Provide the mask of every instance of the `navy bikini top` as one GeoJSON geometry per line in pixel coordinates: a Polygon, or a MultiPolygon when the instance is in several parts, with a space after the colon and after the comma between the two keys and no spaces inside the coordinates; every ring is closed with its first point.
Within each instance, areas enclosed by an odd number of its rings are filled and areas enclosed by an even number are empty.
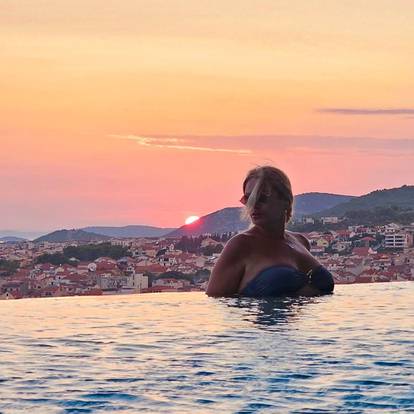
{"type": "Polygon", "coordinates": [[[292,294],[304,286],[309,283],[323,293],[331,293],[334,288],[334,282],[332,274],[323,266],[319,266],[308,273],[302,272],[292,267],[283,265],[274,265],[260,271],[255,278],[250,281],[241,292],[241,295],[254,297],[275,296],[287,295],[292,294]]]}

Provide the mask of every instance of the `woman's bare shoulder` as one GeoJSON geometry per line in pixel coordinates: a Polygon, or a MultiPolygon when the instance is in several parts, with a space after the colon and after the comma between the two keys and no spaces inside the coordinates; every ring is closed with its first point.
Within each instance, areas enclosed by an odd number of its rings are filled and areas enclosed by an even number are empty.
{"type": "Polygon", "coordinates": [[[286,230],[286,233],[290,236],[297,240],[300,243],[308,250],[310,250],[310,243],[308,239],[302,234],[297,232],[294,232],[286,230]]]}
{"type": "Polygon", "coordinates": [[[251,245],[252,239],[252,235],[246,232],[242,232],[237,234],[230,239],[226,244],[226,248],[229,249],[247,249],[251,245]]]}

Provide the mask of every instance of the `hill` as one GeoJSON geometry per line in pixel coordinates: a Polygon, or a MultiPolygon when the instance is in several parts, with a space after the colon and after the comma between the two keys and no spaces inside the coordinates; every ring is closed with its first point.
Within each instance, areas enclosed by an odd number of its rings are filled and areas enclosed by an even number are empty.
{"type": "MultiPolygon", "coordinates": [[[[246,230],[250,224],[249,220],[243,221],[241,217],[243,211],[243,207],[228,207],[201,217],[199,220],[189,225],[185,225],[166,235],[166,237],[180,237],[184,235],[190,236],[196,236],[205,233],[217,233],[236,232],[246,230]]],[[[354,196],[341,195],[325,193],[306,193],[295,196],[294,201],[294,215],[302,215],[315,213],[329,206],[330,207],[343,201],[351,199],[354,196]]]]}
{"type": "Polygon", "coordinates": [[[30,240],[32,240],[41,236],[45,234],[48,231],[21,231],[15,230],[17,231],[11,230],[6,230],[0,229],[0,237],[15,237],[19,239],[30,240]]]}
{"type": "Polygon", "coordinates": [[[34,240],[34,242],[55,242],[55,243],[71,241],[83,241],[88,242],[93,241],[106,240],[110,238],[107,236],[86,232],[82,230],[77,230],[73,229],[69,230],[62,229],[64,230],[58,230],[40,237],[34,240]]]}
{"type": "Polygon", "coordinates": [[[316,217],[327,216],[335,216],[342,217],[347,215],[347,213],[365,210],[372,210],[382,208],[396,207],[405,210],[414,210],[414,186],[403,185],[405,186],[396,188],[377,190],[362,196],[353,198],[346,202],[337,205],[331,208],[323,210],[315,214],[316,217]]]}
{"type": "Polygon", "coordinates": [[[199,220],[188,225],[183,226],[164,236],[170,238],[180,237],[186,235],[188,236],[193,235],[198,235],[206,233],[217,233],[236,232],[244,230],[248,228],[250,222],[241,220],[242,208],[236,207],[228,207],[201,217],[199,220]]]}
{"type": "Polygon", "coordinates": [[[333,207],[341,203],[347,202],[356,197],[354,196],[333,194],[327,193],[311,192],[297,195],[294,198],[294,211],[293,213],[295,217],[300,217],[306,215],[310,215],[320,211],[328,209],[333,207]]]}
{"type": "Polygon", "coordinates": [[[10,236],[6,236],[4,237],[0,237],[0,243],[16,243],[26,241],[27,239],[19,237],[10,236]]]}
{"type": "Polygon", "coordinates": [[[110,237],[122,238],[145,237],[161,237],[175,230],[175,228],[162,228],[150,226],[140,225],[129,225],[127,226],[119,227],[111,226],[113,227],[103,226],[93,226],[82,228],[81,230],[91,233],[102,235],[110,237]]]}

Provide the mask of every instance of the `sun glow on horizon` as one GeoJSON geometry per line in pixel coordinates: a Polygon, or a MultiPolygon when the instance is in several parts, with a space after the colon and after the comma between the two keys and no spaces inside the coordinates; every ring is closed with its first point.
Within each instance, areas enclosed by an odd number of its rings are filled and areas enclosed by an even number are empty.
{"type": "Polygon", "coordinates": [[[186,218],[185,223],[187,225],[193,223],[198,220],[199,220],[200,217],[198,216],[193,216],[195,215],[191,216],[190,216],[186,218]]]}

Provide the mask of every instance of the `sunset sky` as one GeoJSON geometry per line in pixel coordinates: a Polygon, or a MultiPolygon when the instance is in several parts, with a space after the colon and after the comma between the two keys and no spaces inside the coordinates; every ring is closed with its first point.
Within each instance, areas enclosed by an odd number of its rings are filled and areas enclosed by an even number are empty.
{"type": "Polygon", "coordinates": [[[200,0],[196,1],[172,0],[1,0],[0,5],[0,168],[0,229],[44,231],[95,225],[143,224],[173,227],[182,225],[189,215],[203,215],[228,206],[236,206],[241,194],[241,183],[247,170],[258,164],[269,163],[284,169],[290,176],[295,194],[312,191],[359,195],[378,189],[414,184],[414,9],[413,0],[351,0],[344,2],[328,0],[200,0]]]}

